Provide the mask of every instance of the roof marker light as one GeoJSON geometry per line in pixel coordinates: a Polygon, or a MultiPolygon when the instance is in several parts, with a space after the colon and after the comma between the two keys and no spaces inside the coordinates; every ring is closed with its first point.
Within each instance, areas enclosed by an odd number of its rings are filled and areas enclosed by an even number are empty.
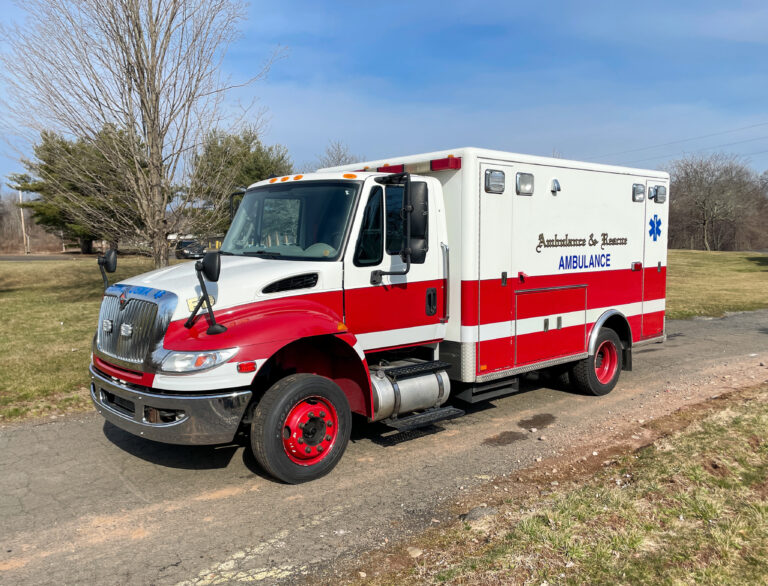
{"type": "Polygon", "coordinates": [[[303,178],[303,176],[302,174],[298,174],[293,177],[293,180],[299,180],[303,178]]]}
{"type": "Polygon", "coordinates": [[[350,179],[356,179],[357,177],[357,175],[352,173],[345,173],[344,175],[343,173],[343,178],[350,179]]]}
{"type": "Polygon", "coordinates": [[[269,183],[275,183],[278,179],[279,178],[275,177],[269,180],[269,183]]]}
{"type": "Polygon", "coordinates": [[[279,180],[282,182],[288,181],[291,178],[287,176],[283,177],[279,180]]]}
{"type": "Polygon", "coordinates": [[[452,170],[456,170],[461,169],[461,157],[456,157],[452,155],[448,155],[446,158],[440,159],[435,159],[430,162],[432,172],[433,171],[452,170]]]}
{"type": "Polygon", "coordinates": [[[377,171],[387,173],[402,173],[404,170],[404,164],[397,165],[393,165],[385,164],[384,166],[378,167],[377,171]]]}

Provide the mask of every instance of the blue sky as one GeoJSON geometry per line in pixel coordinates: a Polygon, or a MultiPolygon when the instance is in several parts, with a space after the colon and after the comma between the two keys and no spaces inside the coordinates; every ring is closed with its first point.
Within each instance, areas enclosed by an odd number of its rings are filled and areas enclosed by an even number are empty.
{"type": "MultiPolygon", "coordinates": [[[[235,80],[251,76],[277,46],[285,48],[285,56],[274,64],[268,78],[238,92],[232,99],[258,98],[258,106],[267,110],[266,142],[285,144],[299,167],[314,159],[330,139],[344,141],[353,152],[373,159],[462,146],[474,146],[545,155],[558,151],[563,157],[654,168],[685,154],[724,151],[743,155],[758,172],[768,169],[768,2],[517,2],[393,1],[377,3],[289,1],[252,1],[241,38],[233,45],[222,67],[235,80]]],[[[0,156],[0,176],[18,169],[17,161],[0,156]]]]}

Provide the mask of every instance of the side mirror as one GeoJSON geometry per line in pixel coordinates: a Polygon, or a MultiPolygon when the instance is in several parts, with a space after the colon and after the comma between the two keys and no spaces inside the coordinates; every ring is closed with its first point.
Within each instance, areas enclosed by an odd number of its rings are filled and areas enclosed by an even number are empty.
{"type": "Polygon", "coordinates": [[[117,262],[117,252],[113,249],[108,249],[104,255],[98,257],[97,261],[103,280],[105,292],[109,285],[107,277],[107,273],[115,273],[117,262]]]}
{"type": "Polygon", "coordinates": [[[113,249],[108,249],[104,255],[103,260],[103,264],[105,271],[109,273],[113,273],[116,271],[117,259],[117,252],[113,249]]]}
{"type": "Polygon", "coordinates": [[[220,274],[220,256],[218,252],[207,252],[201,261],[197,261],[196,266],[196,270],[202,271],[208,281],[213,282],[217,282],[220,274]]]}
{"type": "Polygon", "coordinates": [[[410,186],[410,195],[412,210],[410,214],[410,240],[404,244],[406,249],[410,249],[410,259],[413,264],[424,264],[428,247],[427,239],[428,225],[428,195],[427,184],[424,182],[412,182],[410,186]]]}

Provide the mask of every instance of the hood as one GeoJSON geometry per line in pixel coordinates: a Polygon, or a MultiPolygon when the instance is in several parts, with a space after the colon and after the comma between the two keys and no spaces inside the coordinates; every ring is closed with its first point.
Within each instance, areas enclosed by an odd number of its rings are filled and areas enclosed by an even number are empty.
{"type": "MultiPolygon", "coordinates": [[[[340,290],[342,286],[342,262],[276,260],[235,256],[222,256],[220,277],[217,283],[205,282],[209,295],[213,297],[215,311],[259,301],[304,294],[340,290]],[[317,282],[313,287],[266,293],[262,292],[264,288],[279,280],[315,272],[318,276],[317,282]]],[[[177,295],[179,301],[171,320],[186,319],[202,293],[193,262],[185,262],[128,278],[119,282],[117,286],[144,287],[172,292],[177,295]]]]}

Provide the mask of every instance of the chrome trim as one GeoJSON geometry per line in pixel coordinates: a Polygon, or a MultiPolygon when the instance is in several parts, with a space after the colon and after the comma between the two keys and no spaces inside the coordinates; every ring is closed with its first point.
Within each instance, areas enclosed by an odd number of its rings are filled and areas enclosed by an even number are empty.
{"type": "Polygon", "coordinates": [[[625,315],[619,311],[614,309],[612,309],[603,313],[596,321],[593,326],[590,336],[588,347],[588,355],[594,355],[596,350],[596,344],[600,329],[607,319],[615,315],[621,316],[625,321],[630,332],[629,338],[630,342],[629,347],[633,347],[631,331],[631,328],[625,315]]]}
{"type": "Polygon", "coordinates": [[[475,382],[486,382],[509,376],[530,372],[558,365],[583,359],[588,357],[588,353],[577,354],[558,358],[533,364],[513,368],[478,376],[475,382]]]}
{"type": "MultiPolygon", "coordinates": [[[[97,330],[92,347],[94,355],[109,363],[128,370],[152,373],[159,372],[161,363],[169,351],[163,348],[162,343],[166,331],[178,303],[178,296],[173,292],[146,287],[116,284],[111,286],[106,290],[99,315],[100,326],[107,317],[104,310],[112,304],[119,303],[120,295],[125,295],[124,299],[128,301],[134,299],[155,304],[157,309],[149,338],[146,344],[141,347],[143,356],[132,359],[119,356],[102,349],[102,327],[97,330]]],[[[113,333],[119,333],[119,328],[113,328],[113,333]]],[[[129,339],[135,340],[136,335],[129,339]]]]}
{"type": "Polygon", "coordinates": [[[651,344],[656,343],[661,343],[665,342],[667,337],[665,333],[660,336],[636,342],[633,344],[633,348],[640,347],[651,344]]]}
{"type": "Polygon", "coordinates": [[[447,244],[441,243],[443,267],[443,274],[446,281],[444,299],[444,317],[439,321],[442,323],[448,323],[450,316],[450,271],[449,248],[447,244]]]}
{"type": "Polygon", "coordinates": [[[227,443],[233,440],[252,395],[250,390],[231,391],[211,394],[166,395],[147,392],[141,387],[130,385],[104,375],[91,365],[91,398],[97,410],[107,421],[124,430],[137,436],[169,444],[202,445],[227,443]],[[168,423],[149,423],[144,417],[145,407],[184,411],[184,416],[180,420],[168,423]],[[135,407],[134,414],[120,411],[106,401],[103,391],[133,403],[135,407]]]}

